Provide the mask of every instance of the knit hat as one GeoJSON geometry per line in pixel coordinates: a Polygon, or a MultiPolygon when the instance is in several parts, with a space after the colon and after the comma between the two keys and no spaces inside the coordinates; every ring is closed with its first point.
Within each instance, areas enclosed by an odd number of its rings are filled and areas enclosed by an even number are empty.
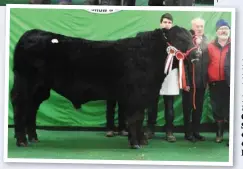
{"type": "Polygon", "coordinates": [[[230,30],[230,27],[228,23],[228,22],[223,19],[221,19],[217,21],[216,25],[216,29],[217,31],[220,27],[225,26],[229,27],[230,30]]]}

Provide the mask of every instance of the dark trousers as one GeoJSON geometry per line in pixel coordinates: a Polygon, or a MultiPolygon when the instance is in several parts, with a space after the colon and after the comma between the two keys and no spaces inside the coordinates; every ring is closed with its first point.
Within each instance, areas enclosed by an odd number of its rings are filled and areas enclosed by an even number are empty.
{"type": "MultiPolygon", "coordinates": [[[[115,129],[114,121],[115,109],[117,101],[115,100],[107,100],[106,118],[107,123],[106,126],[108,130],[114,131],[115,129]]],[[[124,130],[126,129],[125,116],[124,112],[123,107],[122,105],[118,103],[118,129],[119,131],[124,130]]]]}
{"type": "Polygon", "coordinates": [[[216,82],[213,82],[209,84],[210,97],[213,114],[214,118],[216,122],[219,121],[229,120],[229,115],[230,93],[230,88],[227,84],[226,81],[220,81],[216,82]]]}
{"type": "MultiPolygon", "coordinates": [[[[174,96],[163,96],[164,101],[165,113],[165,123],[166,131],[168,132],[172,132],[174,116],[174,110],[173,106],[174,100],[174,96]]],[[[158,107],[159,95],[158,95],[155,100],[152,104],[150,108],[148,110],[148,122],[147,122],[149,127],[154,127],[156,124],[158,111],[158,107]]]]}
{"type": "Polygon", "coordinates": [[[195,133],[199,132],[201,118],[203,109],[204,97],[205,92],[205,88],[196,88],[195,99],[195,103],[196,109],[194,109],[193,104],[193,96],[194,90],[192,87],[189,92],[183,90],[182,97],[183,110],[184,120],[185,133],[188,134],[195,133]]]}

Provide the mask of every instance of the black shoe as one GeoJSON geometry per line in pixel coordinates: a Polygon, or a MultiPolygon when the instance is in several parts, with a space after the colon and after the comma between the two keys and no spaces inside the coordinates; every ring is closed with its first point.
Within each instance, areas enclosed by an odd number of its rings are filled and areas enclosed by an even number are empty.
{"type": "Polygon", "coordinates": [[[185,138],[184,136],[185,140],[187,140],[192,142],[196,142],[196,139],[193,135],[189,134],[185,134],[185,138]]]}
{"type": "Polygon", "coordinates": [[[148,127],[146,132],[145,133],[146,138],[147,136],[147,139],[152,139],[154,137],[154,133],[155,127],[151,125],[149,126],[148,127]]]}
{"type": "Polygon", "coordinates": [[[223,140],[224,124],[224,121],[220,121],[216,123],[217,125],[216,140],[214,140],[218,143],[221,143],[223,140]]]}
{"type": "Polygon", "coordinates": [[[204,136],[202,136],[198,133],[194,133],[193,135],[195,138],[196,139],[200,141],[205,141],[206,140],[204,136]]]}

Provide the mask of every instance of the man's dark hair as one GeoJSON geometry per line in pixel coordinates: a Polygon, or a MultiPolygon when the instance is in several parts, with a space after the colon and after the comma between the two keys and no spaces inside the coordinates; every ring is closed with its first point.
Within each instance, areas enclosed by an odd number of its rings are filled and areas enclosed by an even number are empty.
{"type": "Polygon", "coordinates": [[[166,13],[162,15],[160,21],[161,24],[163,20],[165,18],[171,20],[173,23],[173,18],[171,14],[170,13],[166,13]]]}

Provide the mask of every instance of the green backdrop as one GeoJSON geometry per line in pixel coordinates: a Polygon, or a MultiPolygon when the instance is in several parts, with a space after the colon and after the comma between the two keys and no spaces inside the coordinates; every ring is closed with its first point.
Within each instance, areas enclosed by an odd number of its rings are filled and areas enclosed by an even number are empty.
{"type": "MultiPolygon", "coordinates": [[[[10,24],[10,63],[9,86],[11,90],[13,83],[12,60],[14,46],[22,34],[29,29],[36,28],[42,29],[71,36],[86,38],[92,40],[113,40],[136,35],[139,31],[151,30],[159,27],[159,22],[161,15],[165,12],[169,12],[173,15],[175,24],[182,26],[190,30],[191,20],[195,17],[201,17],[206,20],[205,31],[206,35],[211,41],[215,36],[215,24],[218,19],[223,18],[230,22],[231,17],[231,13],[215,12],[190,12],[156,11],[122,11],[111,14],[96,14],[80,9],[73,10],[63,9],[59,10],[55,9],[11,9],[10,24]]],[[[86,104],[79,110],[75,110],[70,102],[53,91],[51,91],[51,97],[40,106],[37,118],[37,126],[66,126],[99,127],[104,127],[106,123],[105,116],[106,106],[104,101],[100,101],[90,102],[86,104]]],[[[203,112],[202,123],[209,123],[213,122],[208,90],[205,95],[205,99],[203,112]]],[[[182,125],[183,121],[181,100],[181,96],[177,96],[174,104],[175,112],[175,116],[174,125],[182,125]]],[[[159,103],[158,122],[159,127],[160,126],[164,125],[164,111],[163,100],[161,96],[159,103]]],[[[11,103],[9,101],[9,125],[13,124],[13,111],[11,103]]],[[[117,113],[115,119],[117,124],[117,113]]]]}

